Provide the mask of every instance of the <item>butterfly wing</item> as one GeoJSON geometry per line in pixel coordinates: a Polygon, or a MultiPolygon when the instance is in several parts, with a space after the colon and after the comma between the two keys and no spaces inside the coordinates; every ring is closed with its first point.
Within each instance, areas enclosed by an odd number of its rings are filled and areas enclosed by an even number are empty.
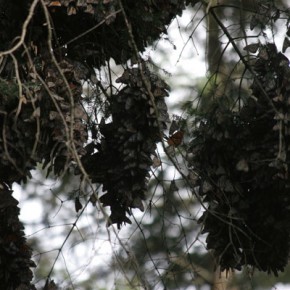
{"type": "Polygon", "coordinates": [[[184,132],[182,131],[178,131],[176,132],[169,137],[167,141],[168,144],[176,147],[180,145],[181,144],[183,140],[184,132]]]}

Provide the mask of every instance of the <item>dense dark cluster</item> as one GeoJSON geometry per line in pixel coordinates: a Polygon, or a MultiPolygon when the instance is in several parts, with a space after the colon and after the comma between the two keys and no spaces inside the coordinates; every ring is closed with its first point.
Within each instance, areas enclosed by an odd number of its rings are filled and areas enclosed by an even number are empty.
{"type": "Polygon", "coordinates": [[[86,128],[87,115],[81,102],[82,86],[81,81],[88,72],[88,70],[80,64],[66,59],[64,59],[58,63],[60,71],[54,64],[49,64],[44,68],[45,82],[49,90],[47,91],[39,91],[38,94],[40,101],[39,105],[41,114],[40,121],[42,144],[44,143],[42,154],[42,159],[44,162],[44,166],[49,165],[49,170],[54,170],[54,175],[59,176],[65,170],[71,166],[71,161],[75,159],[75,154],[81,156],[85,154],[84,145],[87,140],[87,126],[86,128]]]}
{"type": "Polygon", "coordinates": [[[152,165],[152,157],[155,153],[156,143],[160,141],[169,118],[167,112],[167,108],[164,99],[168,94],[168,86],[159,78],[155,75],[151,73],[144,67],[144,78],[142,79],[139,69],[135,68],[131,69],[126,69],[124,73],[117,81],[125,84],[124,88],[110,98],[110,106],[112,121],[107,123],[104,120],[100,125],[100,131],[102,135],[101,142],[95,146],[98,152],[88,156],[84,156],[83,163],[88,172],[91,177],[93,182],[98,182],[103,184],[103,189],[106,193],[100,198],[101,202],[106,206],[110,206],[111,210],[111,214],[109,223],[117,223],[119,227],[123,222],[130,223],[130,220],[126,217],[126,213],[130,214],[132,208],[138,208],[143,211],[142,199],[144,201],[148,182],[150,166],[152,165]],[[154,100],[151,99],[147,89],[151,90],[154,100]],[[145,87],[144,80],[149,87],[145,87]],[[156,107],[153,106],[153,100],[155,103],[156,107]]]}
{"type": "Polygon", "coordinates": [[[24,290],[32,290],[36,288],[32,285],[29,284],[32,278],[32,273],[29,267],[35,267],[34,263],[31,259],[31,249],[26,244],[26,238],[23,230],[24,228],[18,217],[20,212],[19,208],[17,207],[18,201],[13,198],[12,193],[6,186],[0,186],[0,217],[1,221],[0,226],[0,254],[1,258],[0,269],[0,274],[1,288],[7,290],[23,289],[24,290]]]}
{"type": "MultiPolygon", "coordinates": [[[[105,63],[109,58],[113,58],[119,64],[134,56],[123,14],[120,12],[119,1],[114,0],[106,1],[61,1],[44,1],[50,14],[52,31],[50,40],[48,42],[48,31],[43,10],[40,2],[35,11],[26,32],[25,45],[19,47],[14,53],[17,63],[8,55],[4,55],[0,61],[0,84],[1,88],[0,109],[1,138],[0,149],[1,164],[0,169],[0,181],[11,185],[14,181],[25,180],[31,169],[35,167],[36,162],[44,162],[57,176],[69,166],[70,161],[74,159],[68,145],[72,141],[77,149],[75,153],[81,156],[86,152],[82,149],[87,137],[86,128],[86,115],[81,104],[81,97],[82,89],[80,80],[90,78],[93,69],[105,63]],[[50,42],[59,65],[52,61],[49,44],[50,42]],[[70,137],[66,126],[74,129],[70,137]],[[20,77],[15,81],[16,72],[20,77]],[[90,31],[97,24],[101,25],[90,31]]],[[[176,14],[180,13],[184,7],[184,1],[162,1],[157,5],[148,1],[144,1],[142,6],[135,1],[123,1],[124,8],[131,25],[134,38],[138,47],[141,51],[162,33],[166,31],[166,26],[176,14]]],[[[1,26],[6,28],[0,36],[0,47],[2,51],[13,47],[22,31],[22,23],[27,16],[31,1],[14,1],[0,1],[1,14],[0,21],[1,26]]]]}
{"type": "Polygon", "coordinates": [[[80,81],[75,73],[77,71],[74,65],[68,61],[64,60],[59,63],[59,67],[63,75],[67,80],[67,88],[63,78],[55,65],[49,64],[39,73],[45,75],[44,80],[48,86],[45,89],[38,80],[35,73],[31,83],[23,83],[23,94],[22,98],[18,98],[19,89],[17,83],[0,80],[1,93],[0,104],[0,129],[2,133],[0,139],[0,156],[1,160],[0,169],[0,181],[10,185],[14,182],[18,182],[27,178],[31,169],[35,167],[37,162],[44,162],[44,166],[49,165],[49,170],[53,169],[55,174],[58,175],[66,169],[73,158],[73,153],[69,144],[70,141],[75,143],[76,153],[80,155],[84,154],[83,146],[87,139],[86,127],[84,123],[86,116],[83,108],[80,103],[80,96],[82,89],[80,81]],[[73,137],[69,135],[70,126],[72,126],[73,137]],[[68,129],[65,129],[65,124],[68,129]]]}
{"type": "MultiPolygon", "coordinates": [[[[84,62],[93,67],[99,67],[105,64],[108,59],[112,58],[119,64],[125,62],[134,55],[129,34],[120,5],[118,0],[108,0],[100,1],[96,0],[78,1],[70,1],[66,0],[54,1],[45,0],[54,24],[54,31],[58,38],[55,44],[56,51],[66,53],[69,58],[84,62]]],[[[159,37],[161,33],[166,33],[166,27],[176,15],[180,15],[185,7],[185,2],[191,1],[177,0],[147,1],[123,0],[122,3],[126,14],[131,25],[132,31],[138,50],[142,51],[155,40],[159,37]]],[[[40,18],[39,24],[35,29],[35,38],[39,34],[38,31],[44,29],[40,18]]]]}
{"type": "MultiPolygon", "coordinates": [[[[48,42],[48,31],[42,5],[39,2],[27,29],[25,39],[25,45],[19,47],[13,54],[17,58],[17,63],[8,55],[4,55],[0,60],[0,85],[1,89],[0,108],[1,133],[0,152],[1,161],[0,172],[0,181],[11,185],[14,181],[25,180],[31,169],[35,167],[36,162],[44,162],[57,176],[67,167],[72,159],[73,153],[67,149],[70,142],[75,144],[79,157],[84,153],[83,146],[86,141],[86,116],[81,103],[81,97],[82,89],[80,79],[89,79],[94,68],[98,68],[112,57],[118,63],[125,62],[134,55],[129,38],[128,29],[123,15],[120,11],[119,1],[113,0],[99,1],[95,0],[81,1],[44,1],[50,14],[52,33],[48,42]],[[59,67],[52,61],[49,43],[52,45],[59,67]],[[69,136],[65,123],[68,128],[73,127],[73,136],[69,136]],[[19,75],[18,82],[14,80],[17,72],[19,75]],[[91,30],[96,25],[101,25],[91,30]]],[[[185,1],[160,1],[157,5],[149,1],[143,1],[141,5],[135,1],[123,1],[124,8],[131,25],[134,39],[141,52],[146,46],[157,38],[161,33],[166,31],[166,26],[184,7],[185,1]]],[[[0,25],[5,28],[0,36],[0,47],[2,52],[14,46],[22,32],[22,24],[26,18],[32,1],[25,2],[17,0],[11,1],[0,1],[0,25]]]]}
{"type": "Polygon", "coordinates": [[[258,54],[253,64],[256,75],[252,85],[253,97],[248,100],[240,112],[233,112],[217,105],[207,114],[201,118],[197,127],[193,134],[190,151],[194,155],[190,165],[197,175],[198,193],[208,205],[199,222],[203,224],[203,232],[208,234],[206,241],[208,249],[213,249],[222,270],[234,268],[240,269],[244,265],[251,265],[260,270],[272,272],[276,275],[278,271],[282,271],[288,262],[290,229],[289,225],[290,213],[290,198],[289,193],[290,183],[288,170],[289,158],[289,132],[288,119],[290,90],[289,81],[289,61],[283,54],[277,52],[276,48],[273,44],[261,45],[256,44],[245,49],[258,54]]]}
{"type": "MultiPolygon", "coordinates": [[[[92,127],[82,104],[82,87],[81,80],[88,80],[94,72],[112,58],[118,63],[126,63],[131,57],[136,57],[123,12],[126,14],[138,50],[142,51],[163,33],[172,19],[182,11],[187,1],[179,0],[145,1],[122,0],[124,12],[118,0],[47,1],[39,1],[34,11],[30,11],[33,1],[12,0],[8,1],[0,0],[0,52],[13,49],[11,54],[4,54],[0,58],[0,186],[10,188],[13,182],[25,181],[38,162],[42,162],[49,172],[59,176],[69,168],[72,163],[86,154],[86,158],[82,159],[93,181],[103,183],[105,194],[101,199],[104,205],[109,205],[112,211],[111,223],[129,222],[125,214],[135,207],[142,209],[142,198],[144,200],[149,168],[151,164],[151,155],[155,150],[155,145],[161,138],[161,131],[168,117],[163,97],[167,95],[166,86],[162,81],[151,75],[144,67],[145,77],[150,85],[158,110],[157,114],[137,69],[126,71],[120,81],[127,85],[124,89],[110,98],[112,122],[100,124],[98,134],[102,135],[101,142],[97,146],[95,155],[83,148],[87,140],[87,127],[92,127]],[[31,18],[27,27],[23,31],[23,25],[30,12],[31,18]],[[49,16],[47,20],[43,4],[46,5],[49,16]],[[20,35],[25,36],[20,42],[20,35]],[[92,164],[92,171],[88,164],[92,164]]],[[[1,227],[0,236],[5,235],[1,227]]]]}
{"type": "Polygon", "coordinates": [[[256,7],[256,13],[252,15],[250,23],[250,29],[252,30],[257,26],[261,28],[261,29],[265,29],[266,27],[269,23],[274,21],[274,22],[278,20],[280,16],[280,11],[276,6],[276,5],[275,1],[269,0],[256,0],[254,3],[256,7]]]}
{"type": "Polygon", "coordinates": [[[21,98],[19,98],[19,87],[15,82],[0,79],[0,129],[1,133],[0,140],[0,221],[0,249],[1,265],[5,267],[0,270],[0,280],[3,289],[34,289],[33,285],[27,284],[32,279],[30,258],[31,252],[25,244],[24,233],[18,218],[19,211],[16,200],[12,196],[7,187],[11,187],[13,182],[25,181],[30,174],[30,170],[35,168],[38,161],[48,167],[48,172],[52,171],[58,176],[67,169],[75,158],[74,154],[83,155],[85,153],[83,146],[87,139],[87,132],[85,123],[86,115],[80,101],[82,86],[76,74],[77,70],[75,65],[63,59],[59,64],[59,69],[51,63],[42,68],[39,72],[42,76],[47,86],[43,86],[36,76],[36,71],[29,82],[21,83],[23,89],[21,98]],[[67,85],[61,75],[67,80],[67,85]],[[72,143],[74,143],[74,153],[72,143]]]}

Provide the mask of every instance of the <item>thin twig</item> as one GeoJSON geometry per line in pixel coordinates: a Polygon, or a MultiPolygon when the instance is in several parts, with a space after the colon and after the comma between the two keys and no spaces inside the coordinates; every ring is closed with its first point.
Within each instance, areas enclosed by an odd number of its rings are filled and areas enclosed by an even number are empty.
{"type": "Polygon", "coordinates": [[[65,46],[83,37],[96,29],[103,24],[110,18],[115,15],[116,15],[121,12],[121,9],[120,9],[116,11],[111,13],[108,15],[101,21],[97,24],[91,28],[80,34],[74,38],[70,40],[61,46],[65,46]]]}
{"type": "MultiPolygon", "coordinates": [[[[34,0],[30,7],[28,16],[27,17],[24,22],[22,27],[21,34],[19,41],[11,48],[5,51],[1,52],[0,53],[0,58],[6,55],[11,54],[19,48],[24,42],[27,31],[27,28],[34,14],[35,9],[39,1],[40,0],[34,0]]],[[[15,5],[17,5],[16,3],[15,5]]]]}

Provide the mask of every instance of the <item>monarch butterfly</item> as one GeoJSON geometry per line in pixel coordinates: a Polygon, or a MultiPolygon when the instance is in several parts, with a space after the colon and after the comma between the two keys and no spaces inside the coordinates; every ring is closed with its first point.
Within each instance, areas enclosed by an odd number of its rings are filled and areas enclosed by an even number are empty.
{"type": "Polygon", "coordinates": [[[181,144],[183,140],[184,132],[179,130],[174,133],[167,139],[167,143],[170,145],[172,145],[176,147],[180,145],[181,144]]]}
{"type": "Polygon", "coordinates": [[[48,6],[51,7],[60,7],[63,5],[59,2],[61,1],[51,1],[48,6]]]}

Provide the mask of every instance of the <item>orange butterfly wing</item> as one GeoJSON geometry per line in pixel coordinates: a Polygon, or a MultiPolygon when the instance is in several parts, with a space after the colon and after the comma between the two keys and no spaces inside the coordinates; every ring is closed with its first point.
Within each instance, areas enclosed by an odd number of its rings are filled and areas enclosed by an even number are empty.
{"type": "Polygon", "coordinates": [[[60,7],[63,5],[59,2],[61,1],[51,1],[48,6],[51,7],[60,7]]]}
{"type": "Polygon", "coordinates": [[[170,145],[172,145],[176,147],[181,144],[183,140],[184,132],[182,131],[177,131],[168,138],[167,143],[170,145]]]}

